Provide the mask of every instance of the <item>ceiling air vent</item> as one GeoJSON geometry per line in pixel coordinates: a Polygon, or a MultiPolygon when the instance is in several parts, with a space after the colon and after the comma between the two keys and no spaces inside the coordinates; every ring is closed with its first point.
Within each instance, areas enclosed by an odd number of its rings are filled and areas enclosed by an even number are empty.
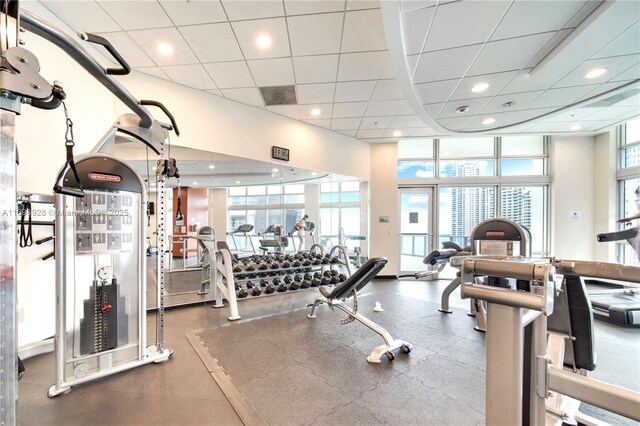
{"type": "Polygon", "coordinates": [[[292,84],[288,86],[284,86],[262,87],[259,88],[266,105],[268,106],[273,105],[293,105],[297,104],[295,88],[292,84]]]}
{"type": "Polygon", "coordinates": [[[614,105],[622,101],[639,93],[640,89],[634,89],[622,92],[609,97],[590,104],[583,106],[586,108],[598,108],[609,107],[614,105]]]}

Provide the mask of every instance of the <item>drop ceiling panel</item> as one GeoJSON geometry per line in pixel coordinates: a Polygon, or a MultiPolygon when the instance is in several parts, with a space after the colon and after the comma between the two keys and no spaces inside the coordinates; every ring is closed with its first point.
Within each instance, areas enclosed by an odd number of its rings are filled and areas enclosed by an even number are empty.
{"type": "Polygon", "coordinates": [[[335,103],[333,107],[333,118],[353,118],[360,117],[364,116],[368,102],[347,102],[343,103],[335,103]]]}
{"type": "Polygon", "coordinates": [[[333,102],[335,87],[335,83],[322,83],[320,84],[312,84],[296,85],[297,100],[299,104],[329,103],[333,102]]]}
{"type": "Polygon", "coordinates": [[[535,108],[558,107],[562,107],[566,105],[571,104],[578,100],[582,96],[588,93],[598,86],[594,85],[586,85],[584,86],[568,87],[564,88],[552,89],[545,92],[529,104],[527,105],[527,109],[535,108]]]}
{"type": "Polygon", "coordinates": [[[156,64],[161,66],[172,65],[193,64],[198,63],[198,60],[175,27],[169,28],[155,29],[132,31],[128,32],[129,36],[142,48],[147,55],[153,59],[156,64]],[[173,49],[173,53],[169,55],[162,54],[158,49],[158,45],[162,43],[170,45],[173,49]]]}
{"type": "Polygon", "coordinates": [[[385,131],[385,129],[363,129],[361,128],[357,133],[357,138],[363,139],[372,138],[377,138],[382,137],[385,131]]]}
{"type": "Polygon", "coordinates": [[[515,1],[511,6],[505,17],[500,23],[490,40],[497,40],[522,36],[530,34],[542,33],[561,29],[582,8],[586,1],[515,1]]]}
{"type": "Polygon", "coordinates": [[[378,80],[372,96],[372,100],[385,100],[404,99],[404,96],[400,87],[396,79],[391,79],[389,80],[378,80]]]}
{"type": "Polygon", "coordinates": [[[338,71],[338,81],[376,80],[380,74],[387,56],[387,51],[380,51],[378,52],[368,52],[341,54],[340,57],[338,71]]]}
{"type": "Polygon", "coordinates": [[[389,79],[396,78],[396,74],[395,71],[390,55],[389,55],[381,73],[380,78],[381,79],[389,79]]]}
{"type": "Polygon", "coordinates": [[[168,76],[158,67],[143,67],[141,68],[136,68],[133,70],[137,71],[159,78],[166,80],[170,80],[168,76]]]}
{"type": "Polygon", "coordinates": [[[180,1],[170,0],[168,1],[160,1],[160,4],[176,26],[202,24],[216,22],[226,22],[227,18],[219,0],[193,1],[180,1]]]}
{"type": "Polygon", "coordinates": [[[303,120],[304,122],[323,128],[330,130],[331,124],[331,119],[315,119],[313,120],[303,120]]]}
{"type": "Polygon", "coordinates": [[[494,73],[512,70],[519,70],[553,37],[554,33],[550,32],[548,33],[538,34],[522,37],[491,42],[487,43],[469,71],[469,75],[474,75],[494,73]],[[509,51],[509,55],[504,53],[509,51]]]}
{"type": "Polygon", "coordinates": [[[346,102],[367,101],[371,98],[375,85],[376,81],[362,81],[360,82],[340,82],[336,84],[335,102],[346,102]]]}
{"type": "Polygon", "coordinates": [[[415,112],[411,107],[408,102],[405,102],[400,109],[397,114],[400,115],[410,115],[415,114],[415,112]]]}
{"type": "Polygon", "coordinates": [[[540,73],[534,76],[529,76],[530,69],[522,69],[500,92],[500,94],[520,93],[529,91],[544,90],[550,87],[561,78],[564,74],[557,75],[559,74],[540,73]]]}
{"type": "Polygon", "coordinates": [[[100,6],[125,30],[135,30],[166,27],[170,27],[174,25],[157,1],[99,1],[100,6]]]}
{"type": "Polygon", "coordinates": [[[299,105],[300,115],[303,120],[309,120],[330,119],[332,115],[332,104],[328,103],[328,104],[299,105]],[[318,115],[313,115],[312,112],[315,109],[319,110],[320,114],[318,115]]]}
{"type": "Polygon", "coordinates": [[[640,53],[640,21],[637,21],[628,28],[621,34],[594,54],[590,59],[604,58],[614,56],[634,54],[640,53]]]}
{"type": "Polygon", "coordinates": [[[572,28],[577,26],[583,21],[597,8],[604,2],[600,0],[590,0],[583,2],[582,8],[565,24],[563,28],[572,28]]]}
{"type": "Polygon", "coordinates": [[[580,65],[574,70],[552,87],[556,88],[588,84],[603,83],[626,70],[640,59],[639,55],[626,55],[607,58],[597,59],[586,61],[580,65]],[[608,70],[605,74],[599,77],[591,79],[585,79],[585,74],[590,71],[598,68],[604,68],[608,70]]]}
{"type": "Polygon", "coordinates": [[[378,116],[395,115],[404,102],[403,100],[390,100],[386,101],[370,101],[364,116],[370,117],[373,116],[378,116]]]}
{"type": "Polygon", "coordinates": [[[482,76],[467,77],[462,79],[455,91],[451,96],[451,100],[465,99],[469,98],[480,97],[493,96],[499,93],[500,91],[517,73],[516,71],[510,71],[499,73],[482,75],[482,76]],[[488,90],[478,93],[472,92],[472,88],[479,83],[484,83],[489,84],[488,90]]]}
{"type": "Polygon", "coordinates": [[[406,54],[414,54],[422,52],[422,50],[427,32],[429,28],[435,12],[436,8],[426,8],[408,13],[403,13],[401,16],[403,32],[403,37],[405,45],[405,50],[406,54]]]}
{"type": "Polygon", "coordinates": [[[354,137],[355,139],[357,132],[357,130],[343,130],[341,131],[337,131],[338,133],[343,134],[350,137],[354,137]]]}
{"type": "Polygon", "coordinates": [[[435,0],[400,0],[400,10],[404,12],[418,9],[427,8],[435,6],[438,2],[435,0]]]}
{"type": "Polygon", "coordinates": [[[201,63],[243,60],[244,58],[231,27],[229,23],[225,22],[224,23],[179,27],[178,29],[200,61],[201,63]],[[210,41],[215,39],[215,44],[210,41]]]}
{"type": "Polygon", "coordinates": [[[449,118],[439,119],[437,122],[447,129],[457,130],[461,130],[465,128],[466,124],[470,121],[471,117],[458,117],[454,118],[449,118]]]}
{"type": "Polygon", "coordinates": [[[432,118],[437,118],[445,104],[444,102],[440,102],[438,103],[428,104],[422,105],[432,118]]]}
{"type": "Polygon", "coordinates": [[[346,7],[346,11],[353,10],[380,8],[380,0],[347,0],[346,7]]]}
{"type": "Polygon", "coordinates": [[[345,18],[342,42],[342,52],[372,51],[379,50],[386,50],[387,47],[380,9],[372,9],[370,10],[352,11],[345,13],[345,18]]]}
{"type": "Polygon", "coordinates": [[[102,7],[95,2],[91,1],[85,1],[81,2],[75,1],[47,1],[41,3],[47,8],[76,31],[81,31],[97,33],[104,32],[120,31],[121,27],[116,22],[102,7]]]}
{"type": "Polygon", "coordinates": [[[254,106],[264,106],[263,99],[257,87],[253,87],[251,88],[223,89],[221,91],[225,97],[243,103],[254,106]]]}
{"type": "Polygon", "coordinates": [[[394,117],[392,116],[385,117],[364,117],[361,122],[360,129],[370,130],[377,129],[386,129],[389,125],[394,117]]]}
{"type": "Polygon", "coordinates": [[[293,57],[293,64],[297,83],[315,83],[332,82],[336,81],[337,69],[338,65],[339,55],[319,55],[321,56],[297,57],[293,57]]]}
{"type": "Polygon", "coordinates": [[[268,111],[291,118],[297,120],[301,119],[299,108],[297,105],[276,105],[274,106],[268,106],[266,107],[268,111]]]}
{"type": "Polygon", "coordinates": [[[251,87],[255,86],[254,81],[245,61],[237,61],[235,62],[229,62],[209,64],[205,64],[204,67],[216,84],[218,88],[225,89],[232,88],[251,87]]]}
{"type": "Polygon", "coordinates": [[[395,128],[414,128],[422,124],[419,118],[415,115],[411,116],[407,115],[408,116],[396,116],[391,122],[389,126],[395,128]]]}
{"type": "Polygon", "coordinates": [[[543,116],[543,115],[554,111],[557,108],[552,108],[546,107],[548,108],[538,108],[522,110],[513,114],[512,121],[516,123],[526,121],[538,117],[543,116]]]}
{"type": "Polygon", "coordinates": [[[452,80],[445,80],[428,83],[418,84],[414,86],[415,90],[423,104],[427,104],[447,101],[454,90],[460,79],[454,79],[452,80]]]}
{"type": "Polygon", "coordinates": [[[285,0],[284,5],[287,15],[296,15],[309,14],[333,12],[339,12],[344,11],[346,1],[342,0],[309,0],[305,1],[293,0],[285,0]]]}
{"type": "MultiPolygon", "coordinates": [[[[539,63],[557,47],[574,29],[562,29],[564,30],[557,31],[548,43],[533,56],[529,60],[524,66],[524,68],[533,68],[539,63]]],[[[562,72],[567,72],[571,70],[571,64],[567,64],[566,70],[558,70],[560,74],[562,72]]],[[[545,73],[549,72],[549,70],[545,70],[545,73]]]]}
{"type": "MultiPolygon", "coordinates": [[[[241,49],[246,59],[273,58],[290,56],[289,41],[286,24],[284,18],[276,18],[272,19],[263,19],[250,21],[232,22],[231,24],[241,49]],[[263,35],[271,37],[271,47],[267,49],[260,48],[256,43],[256,39],[263,35]]],[[[248,2],[237,2],[243,5],[248,2]]]]}
{"type": "Polygon", "coordinates": [[[207,89],[215,89],[216,86],[201,64],[192,64],[190,65],[179,65],[162,67],[163,71],[175,82],[183,85],[202,90],[207,89]]]}
{"type": "Polygon", "coordinates": [[[411,133],[410,136],[415,137],[419,137],[436,136],[438,133],[434,130],[430,128],[426,127],[422,128],[418,128],[414,129],[411,133]]]}
{"type": "Polygon", "coordinates": [[[257,19],[261,18],[280,17],[284,16],[284,11],[283,2],[280,0],[245,0],[241,1],[233,0],[223,0],[222,4],[230,21],[257,19]]]}
{"type": "Polygon", "coordinates": [[[511,3],[499,1],[473,1],[469,2],[453,2],[438,6],[431,30],[428,35],[423,51],[432,51],[479,43],[483,43],[488,39],[496,24],[508,8],[511,3]]]}
{"type": "Polygon", "coordinates": [[[640,62],[633,65],[628,69],[617,75],[610,81],[625,81],[638,79],[640,76],[640,62]]]}
{"type": "Polygon", "coordinates": [[[107,39],[115,48],[127,62],[132,67],[151,67],[156,65],[153,61],[129,36],[126,32],[111,32],[113,33],[100,34],[107,39]]]}
{"type": "Polygon", "coordinates": [[[640,110],[635,106],[610,106],[612,107],[602,108],[596,111],[592,114],[585,117],[586,121],[599,120],[610,120],[631,115],[634,113],[639,114],[640,110]]]}
{"type": "Polygon", "coordinates": [[[214,90],[206,90],[206,92],[216,96],[223,97],[222,93],[221,91],[217,89],[212,89],[214,90]]]}
{"type": "Polygon", "coordinates": [[[533,91],[531,92],[527,92],[496,96],[482,109],[481,113],[498,113],[513,110],[518,110],[527,105],[543,93],[545,91],[533,91]],[[504,104],[508,102],[514,102],[515,104],[510,107],[505,107],[504,104]]]}
{"type": "Polygon", "coordinates": [[[586,117],[598,111],[597,109],[591,108],[576,108],[571,110],[549,116],[544,118],[543,121],[548,122],[572,122],[577,120],[581,120],[586,117]]]}
{"type": "Polygon", "coordinates": [[[278,86],[285,85],[291,85],[295,84],[293,69],[291,58],[278,58],[276,59],[266,59],[247,61],[249,68],[258,87],[278,86]]]}
{"type": "Polygon", "coordinates": [[[334,130],[347,130],[358,129],[360,125],[362,118],[336,118],[332,120],[331,129],[334,130]]]}
{"type": "Polygon", "coordinates": [[[326,13],[328,14],[311,15],[288,17],[287,21],[291,43],[291,48],[294,56],[298,56],[324,54],[331,54],[340,52],[340,44],[344,13],[326,13]]]}
{"type": "Polygon", "coordinates": [[[383,137],[391,137],[395,138],[404,137],[408,136],[414,130],[413,126],[412,128],[395,128],[389,127],[391,128],[386,129],[383,134],[383,137]],[[397,135],[397,133],[398,132],[401,134],[397,135]]]}
{"type": "Polygon", "coordinates": [[[492,127],[498,127],[503,126],[507,123],[509,118],[514,115],[514,112],[504,112],[506,113],[483,114],[477,115],[470,120],[466,126],[464,130],[483,130],[492,127]],[[496,120],[491,125],[485,125],[481,122],[488,118],[496,120]]]}
{"type": "Polygon", "coordinates": [[[475,45],[424,53],[420,56],[413,82],[420,83],[452,79],[462,77],[483,45],[475,45]]]}

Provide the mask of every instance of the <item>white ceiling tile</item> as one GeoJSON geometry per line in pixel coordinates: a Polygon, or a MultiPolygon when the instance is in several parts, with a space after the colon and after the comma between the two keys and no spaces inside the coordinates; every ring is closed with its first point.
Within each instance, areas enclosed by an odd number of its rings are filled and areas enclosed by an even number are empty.
{"type": "Polygon", "coordinates": [[[151,67],[156,65],[144,52],[129,36],[126,32],[112,32],[105,34],[101,34],[101,36],[106,38],[115,48],[131,67],[151,67]]]}
{"type": "Polygon", "coordinates": [[[381,79],[391,79],[396,78],[397,75],[392,61],[390,55],[389,55],[381,73],[380,78],[381,79]]]}
{"type": "Polygon", "coordinates": [[[375,144],[392,143],[396,143],[398,142],[398,138],[377,138],[373,139],[360,139],[361,141],[366,142],[370,144],[375,144]]]}
{"type": "Polygon", "coordinates": [[[320,127],[327,129],[331,129],[331,119],[314,119],[312,120],[303,120],[304,122],[320,127]]]}
{"type": "Polygon", "coordinates": [[[333,118],[349,118],[360,117],[364,116],[365,111],[368,104],[368,102],[348,102],[344,103],[335,103],[333,106],[333,118]]]}
{"type": "Polygon", "coordinates": [[[617,75],[610,80],[614,82],[617,81],[625,81],[638,79],[640,75],[640,62],[635,64],[626,70],[617,75]]]}
{"type": "Polygon", "coordinates": [[[543,115],[552,112],[558,108],[552,108],[548,107],[546,108],[540,108],[526,109],[515,113],[510,119],[512,123],[521,122],[525,122],[534,119],[543,115]]]}
{"type": "Polygon", "coordinates": [[[486,114],[481,114],[477,115],[471,119],[465,128],[465,130],[473,129],[476,130],[485,130],[489,128],[501,127],[507,125],[511,122],[510,118],[514,115],[514,111],[504,113],[486,114]],[[490,125],[485,125],[481,123],[488,118],[492,118],[496,121],[490,125]]]}
{"type": "Polygon", "coordinates": [[[560,29],[566,23],[578,12],[585,2],[581,1],[539,2],[541,1],[515,1],[501,22],[492,36],[490,40],[496,40],[516,37],[530,34],[541,33],[560,29]]]}
{"type": "Polygon", "coordinates": [[[382,117],[364,117],[360,125],[360,129],[386,129],[389,125],[394,117],[390,116],[382,117]]]}
{"type": "Polygon", "coordinates": [[[612,107],[602,108],[596,111],[592,114],[585,117],[584,119],[589,121],[596,120],[612,120],[621,117],[629,115],[634,113],[640,113],[638,106],[620,106],[622,107],[610,106],[612,107]]]}
{"type": "Polygon", "coordinates": [[[428,7],[433,7],[438,3],[437,0],[400,0],[400,10],[404,12],[428,7]]]}
{"type": "Polygon", "coordinates": [[[380,8],[370,10],[352,11],[346,13],[345,18],[342,42],[342,52],[372,51],[375,50],[386,50],[387,47],[380,8]]]}
{"type": "Polygon", "coordinates": [[[154,1],[99,1],[100,6],[125,30],[134,30],[154,28],[169,27],[173,26],[173,24],[158,2],[154,1]]]}
{"type": "Polygon", "coordinates": [[[424,53],[421,55],[413,81],[415,83],[419,83],[428,82],[458,78],[463,76],[476,55],[483,45],[473,45],[456,48],[443,50],[434,52],[424,53]]]}
{"type": "Polygon", "coordinates": [[[413,54],[420,53],[422,50],[427,32],[431,24],[436,8],[426,8],[418,10],[414,10],[410,12],[401,14],[401,19],[405,54],[413,54]]]}
{"type": "Polygon", "coordinates": [[[445,104],[445,105],[438,115],[438,118],[448,118],[464,116],[468,115],[472,116],[480,112],[487,104],[492,98],[490,97],[485,97],[483,98],[479,98],[451,101],[445,104]],[[457,109],[462,106],[466,106],[470,109],[465,113],[462,114],[457,112],[457,109]]]}
{"type": "Polygon", "coordinates": [[[413,75],[416,70],[417,65],[420,58],[421,54],[417,54],[413,55],[409,55],[405,57],[405,63],[407,71],[407,73],[411,76],[413,75]]]}
{"type": "Polygon", "coordinates": [[[444,5],[439,5],[423,51],[430,51],[480,43],[484,43],[489,37],[498,22],[510,5],[508,1],[464,1],[448,3],[444,5]]]}
{"type": "Polygon", "coordinates": [[[384,131],[383,137],[394,137],[392,138],[404,137],[409,136],[414,129],[414,127],[408,128],[399,128],[390,126],[389,128],[384,131]],[[393,135],[397,132],[401,132],[400,133],[399,135],[393,135]]]}
{"type": "Polygon", "coordinates": [[[333,12],[341,12],[345,10],[345,0],[308,0],[304,1],[296,0],[285,0],[284,2],[285,10],[287,15],[296,15],[309,14],[333,12]]]}
{"type": "Polygon", "coordinates": [[[299,120],[301,119],[300,114],[299,107],[296,105],[276,105],[272,106],[267,106],[266,108],[268,111],[294,119],[299,120]]]}
{"type": "Polygon", "coordinates": [[[201,64],[194,64],[190,65],[179,65],[162,67],[163,71],[175,82],[187,86],[197,89],[215,89],[216,86],[201,64]]]}
{"type": "Polygon", "coordinates": [[[326,14],[288,17],[287,20],[291,44],[291,49],[294,56],[325,54],[331,54],[340,52],[340,41],[343,23],[344,13],[330,13],[326,14]]]}
{"type": "MultiPolygon", "coordinates": [[[[272,58],[290,56],[289,41],[286,24],[284,18],[275,18],[271,19],[263,19],[248,21],[232,22],[232,26],[235,34],[246,59],[272,58]],[[261,48],[257,45],[256,40],[260,35],[266,35],[270,37],[272,41],[271,46],[265,49],[261,48]]],[[[246,3],[248,2],[240,1],[236,3],[246,3]]]]}
{"type": "Polygon", "coordinates": [[[246,104],[253,106],[264,106],[263,99],[258,89],[254,87],[252,88],[245,88],[223,89],[221,90],[223,95],[227,98],[246,104]]]}
{"type": "Polygon", "coordinates": [[[240,1],[236,0],[222,0],[223,6],[230,21],[255,19],[284,16],[284,10],[282,0],[244,0],[240,1]]]}
{"type": "Polygon", "coordinates": [[[496,96],[483,108],[482,113],[500,113],[519,109],[527,105],[544,92],[542,91],[534,91],[528,92],[496,96]],[[502,106],[508,102],[515,102],[514,106],[508,107],[502,106]]]}
{"type": "Polygon", "coordinates": [[[435,119],[440,113],[445,104],[444,102],[440,102],[440,103],[427,104],[423,105],[425,109],[431,117],[435,119]]]}
{"type": "Polygon", "coordinates": [[[200,25],[195,25],[177,28],[192,48],[201,63],[243,60],[244,58],[229,23],[225,22],[223,23],[200,25]],[[214,44],[211,40],[215,40],[214,44]]]}
{"type": "Polygon", "coordinates": [[[453,130],[461,130],[465,127],[472,117],[458,117],[454,118],[447,118],[438,120],[438,124],[439,124],[446,129],[453,130]]]}
{"type": "Polygon", "coordinates": [[[223,95],[221,91],[216,89],[211,89],[213,90],[206,90],[206,92],[216,96],[223,97],[223,95]]]}
{"type": "Polygon", "coordinates": [[[396,78],[389,80],[378,80],[376,87],[372,96],[372,100],[383,100],[404,99],[404,96],[396,78]]]}
{"type": "Polygon", "coordinates": [[[247,61],[249,67],[257,86],[261,87],[287,85],[291,85],[295,84],[293,69],[291,58],[278,58],[276,59],[266,59],[247,61]]]}
{"type": "Polygon", "coordinates": [[[143,67],[141,68],[137,68],[133,69],[136,71],[143,72],[142,73],[156,77],[167,80],[170,80],[168,76],[163,72],[161,68],[157,67],[143,67]]]}
{"type": "Polygon", "coordinates": [[[343,131],[338,131],[336,132],[350,137],[354,137],[355,139],[357,132],[357,130],[341,130],[343,131]]]}
{"type": "Polygon", "coordinates": [[[320,84],[314,84],[296,85],[297,100],[299,104],[329,103],[333,102],[335,87],[335,83],[322,83],[320,84]]]}
{"type": "Polygon", "coordinates": [[[327,119],[331,118],[332,114],[332,104],[326,104],[300,105],[299,107],[301,118],[304,120],[312,120],[327,119]],[[319,110],[320,114],[318,115],[313,115],[311,112],[315,109],[319,110]]]}
{"type": "Polygon", "coordinates": [[[336,118],[332,120],[331,130],[347,130],[358,129],[362,118],[336,118]]]}
{"type": "Polygon", "coordinates": [[[417,116],[396,116],[391,122],[389,127],[400,128],[414,128],[422,124],[421,120],[417,116]]]}
{"type": "Polygon", "coordinates": [[[583,130],[590,131],[599,130],[604,129],[611,126],[624,121],[624,119],[616,119],[612,120],[602,120],[585,123],[583,130]]]}
{"type": "Polygon", "coordinates": [[[640,105],[640,84],[636,84],[636,85],[629,87],[628,90],[631,91],[631,96],[626,97],[613,105],[617,106],[632,106],[636,105],[636,106],[640,105]]]}
{"type": "Polygon", "coordinates": [[[442,102],[447,101],[456,87],[460,79],[454,79],[452,80],[445,80],[427,83],[418,84],[414,86],[416,92],[423,104],[442,102]]]}
{"type": "Polygon", "coordinates": [[[198,60],[175,27],[170,28],[154,29],[145,30],[129,31],[128,34],[145,52],[149,56],[153,59],[156,64],[161,66],[170,65],[195,64],[198,60]],[[158,50],[158,45],[162,43],[170,45],[173,49],[173,53],[169,55],[165,55],[158,50]]]}
{"type": "Polygon", "coordinates": [[[221,5],[218,0],[192,1],[180,1],[171,0],[159,2],[176,26],[187,25],[192,25],[217,22],[225,22],[227,18],[221,5]]]}
{"type": "Polygon", "coordinates": [[[375,86],[376,81],[362,81],[360,82],[340,82],[336,84],[336,92],[334,102],[345,102],[368,101],[371,96],[375,86]]]}
{"type": "Polygon", "coordinates": [[[583,5],[581,9],[565,24],[563,28],[572,28],[578,25],[591,14],[594,10],[600,6],[602,2],[597,0],[598,1],[582,1],[583,5]]]}
{"type": "Polygon", "coordinates": [[[638,55],[627,55],[621,56],[590,60],[584,62],[577,67],[570,73],[553,86],[555,88],[581,85],[597,83],[603,83],[626,70],[640,59],[638,55]],[[592,79],[585,79],[584,76],[587,72],[597,68],[605,68],[609,71],[602,76],[592,79]]]}
{"type": "Polygon", "coordinates": [[[363,129],[361,128],[357,133],[357,138],[377,138],[382,137],[385,131],[385,129],[363,129]]]}
{"type": "Polygon", "coordinates": [[[640,53],[640,21],[636,21],[633,25],[628,28],[621,34],[593,55],[590,59],[593,59],[640,53]]]}
{"type": "Polygon", "coordinates": [[[209,64],[203,64],[206,70],[219,88],[224,89],[229,88],[254,87],[255,85],[254,81],[248,68],[244,61],[237,61],[235,62],[229,62],[209,64]]]}
{"type": "Polygon", "coordinates": [[[423,127],[425,128],[417,128],[412,131],[410,135],[410,136],[414,137],[418,137],[435,136],[438,134],[436,131],[428,127],[423,127]]]}
{"type": "Polygon", "coordinates": [[[586,107],[582,108],[573,108],[567,111],[563,111],[563,112],[546,117],[543,120],[547,122],[569,122],[582,119],[596,112],[597,112],[598,108],[591,108],[586,107]]]}
{"type": "Polygon", "coordinates": [[[538,34],[506,40],[494,41],[487,43],[469,71],[469,75],[476,75],[501,72],[512,70],[519,70],[553,37],[554,33],[550,32],[548,33],[538,34]],[[509,51],[509,55],[504,53],[509,51]]]}
{"type": "Polygon", "coordinates": [[[598,85],[587,85],[583,86],[571,87],[552,89],[545,92],[537,98],[527,105],[527,109],[553,107],[563,107],[574,102],[582,96],[596,88],[598,85]]]}
{"type": "Polygon", "coordinates": [[[387,51],[381,51],[379,52],[368,52],[341,54],[338,69],[338,81],[377,80],[387,57],[387,51]]]}
{"type": "Polygon", "coordinates": [[[516,71],[511,71],[502,73],[488,74],[480,76],[469,77],[463,78],[451,97],[451,100],[465,99],[479,97],[493,96],[499,93],[500,91],[517,73],[516,71]],[[476,93],[472,92],[472,88],[479,83],[485,83],[489,84],[489,88],[481,93],[476,93]]]}
{"type": "Polygon", "coordinates": [[[315,83],[332,82],[336,81],[337,68],[339,55],[320,55],[322,56],[293,57],[293,62],[296,80],[297,83],[315,83]]]}
{"type": "Polygon", "coordinates": [[[380,0],[347,0],[346,10],[356,10],[365,9],[380,8],[380,0]]]}
{"type": "Polygon", "coordinates": [[[118,31],[122,30],[116,22],[108,13],[95,2],[91,1],[85,1],[81,2],[75,1],[47,1],[41,3],[47,8],[76,31],[80,31],[96,33],[105,32],[118,31]]]}
{"type": "Polygon", "coordinates": [[[370,117],[373,116],[378,116],[395,115],[404,102],[404,100],[390,100],[386,101],[370,101],[364,116],[370,117]]]}
{"type": "Polygon", "coordinates": [[[551,123],[539,122],[534,124],[530,127],[526,129],[527,133],[543,133],[552,132],[558,129],[563,130],[569,130],[572,123],[551,123]]]}
{"type": "Polygon", "coordinates": [[[563,76],[554,75],[550,75],[546,73],[539,73],[531,78],[528,73],[531,69],[522,69],[500,92],[500,94],[518,93],[539,90],[544,90],[550,87],[563,76]]]}
{"type": "Polygon", "coordinates": [[[398,115],[410,115],[415,114],[415,112],[411,107],[408,102],[405,102],[400,109],[397,114],[398,115]]]}
{"type": "MultiPolygon", "coordinates": [[[[541,49],[533,56],[529,60],[524,66],[524,68],[532,68],[542,61],[546,56],[550,54],[552,50],[568,36],[574,29],[562,29],[564,30],[557,31],[547,44],[541,49]]],[[[549,69],[545,69],[545,73],[551,73],[555,71],[549,69]]],[[[564,72],[570,71],[570,68],[563,71],[564,72]]],[[[571,68],[572,64],[566,64],[571,68]]],[[[558,73],[559,69],[554,72],[558,73]]]]}

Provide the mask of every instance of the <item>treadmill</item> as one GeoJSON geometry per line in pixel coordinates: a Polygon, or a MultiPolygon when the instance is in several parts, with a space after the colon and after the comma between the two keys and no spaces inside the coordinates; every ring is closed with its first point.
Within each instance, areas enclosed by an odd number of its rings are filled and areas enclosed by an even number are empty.
{"type": "MultiPolygon", "coordinates": [[[[640,327],[640,288],[634,287],[626,287],[619,285],[600,281],[590,280],[584,280],[588,284],[610,287],[608,289],[602,290],[591,290],[589,294],[593,308],[594,315],[598,318],[619,325],[630,327],[640,327]]],[[[637,252],[638,248],[634,244],[640,230],[638,226],[620,231],[608,233],[602,233],[597,235],[597,241],[602,242],[612,242],[626,240],[637,252]]]]}
{"type": "Polygon", "coordinates": [[[251,251],[256,255],[256,250],[250,235],[249,234],[254,228],[254,226],[250,224],[243,224],[239,226],[234,230],[229,232],[226,234],[230,236],[237,252],[239,253],[237,242],[235,238],[235,234],[240,234],[244,236],[245,240],[245,246],[247,238],[251,246],[251,251]]]}

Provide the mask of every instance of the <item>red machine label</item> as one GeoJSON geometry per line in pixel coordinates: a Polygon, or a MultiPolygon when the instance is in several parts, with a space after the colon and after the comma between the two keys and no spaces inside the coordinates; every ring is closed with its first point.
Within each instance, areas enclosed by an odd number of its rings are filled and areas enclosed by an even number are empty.
{"type": "Polygon", "coordinates": [[[107,182],[114,182],[118,183],[122,181],[122,180],[121,176],[116,175],[93,172],[89,174],[89,178],[94,181],[107,182]]]}

